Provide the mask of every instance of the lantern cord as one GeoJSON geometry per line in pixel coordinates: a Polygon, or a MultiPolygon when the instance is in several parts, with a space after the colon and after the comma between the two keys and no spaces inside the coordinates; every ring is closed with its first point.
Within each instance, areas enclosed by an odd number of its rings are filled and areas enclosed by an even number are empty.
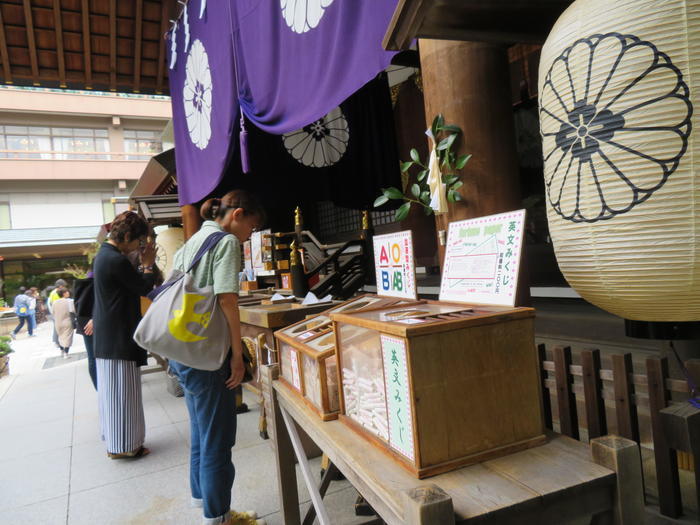
{"type": "Polygon", "coordinates": [[[674,346],[673,341],[669,341],[670,346],[673,352],[678,363],[679,367],[684,375],[688,384],[690,391],[690,398],[687,400],[690,404],[699,409],[700,409],[700,399],[698,396],[698,389],[689,371],[683,362],[674,346]]]}

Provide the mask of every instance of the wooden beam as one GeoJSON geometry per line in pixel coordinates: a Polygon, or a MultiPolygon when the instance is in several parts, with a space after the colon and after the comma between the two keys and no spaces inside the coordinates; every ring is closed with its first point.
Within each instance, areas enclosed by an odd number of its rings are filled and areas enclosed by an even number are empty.
{"type": "Polygon", "coordinates": [[[53,0],[54,26],[56,37],[56,44],[57,58],[59,82],[60,88],[66,88],[66,76],[65,63],[64,48],[62,24],[62,20],[60,0],[53,0]]]}
{"type": "Polygon", "coordinates": [[[143,0],[136,0],[135,23],[135,39],[134,62],[134,75],[133,92],[139,92],[140,90],[142,47],[142,33],[143,11],[143,0]]]}
{"type": "Polygon", "coordinates": [[[26,26],[28,45],[30,57],[33,84],[36,86],[40,85],[36,43],[35,41],[31,0],[23,0],[24,13],[26,26]]]}
{"type": "Polygon", "coordinates": [[[90,14],[89,9],[89,0],[82,0],[82,30],[84,63],[85,85],[85,89],[92,89],[92,69],[91,46],[90,14]]]}
{"type": "Polygon", "coordinates": [[[4,80],[5,84],[11,84],[13,83],[6,39],[1,7],[0,9],[0,58],[2,59],[4,80]]]}
{"type": "Polygon", "coordinates": [[[109,7],[110,57],[110,91],[116,91],[117,87],[117,53],[116,55],[117,39],[116,12],[116,0],[110,0],[109,7]]]}
{"type": "Polygon", "coordinates": [[[390,50],[398,50],[407,49],[414,37],[412,35],[417,34],[429,10],[429,3],[424,0],[400,0],[394,12],[386,33],[383,38],[382,44],[385,49],[390,50]]]}
{"type": "Polygon", "coordinates": [[[169,20],[167,2],[163,0],[162,3],[159,47],[157,73],[156,86],[156,93],[161,94],[163,90],[163,82],[165,74],[165,66],[166,46],[165,35],[168,30],[168,22],[169,20]]]}

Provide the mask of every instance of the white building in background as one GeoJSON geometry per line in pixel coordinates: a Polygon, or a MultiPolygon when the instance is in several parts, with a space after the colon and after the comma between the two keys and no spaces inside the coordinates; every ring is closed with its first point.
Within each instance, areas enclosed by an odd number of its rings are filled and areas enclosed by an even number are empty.
{"type": "Polygon", "coordinates": [[[58,273],[69,264],[84,265],[83,250],[94,241],[101,226],[127,207],[126,199],[152,155],[163,150],[162,134],[171,116],[170,97],[78,92],[61,90],[0,88],[0,258],[0,273],[8,299],[20,285],[42,287],[54,281],[58,273]]]}

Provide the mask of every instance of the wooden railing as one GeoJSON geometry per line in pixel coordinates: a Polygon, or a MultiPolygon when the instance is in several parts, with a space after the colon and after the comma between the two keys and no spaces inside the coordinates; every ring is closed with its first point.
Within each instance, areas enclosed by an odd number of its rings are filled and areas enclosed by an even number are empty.
{"type": "Polygon", "coordinates": [[[330,256],[305,274],[308,281],[322,273],[325,274],[311,290],[318,298],[330,293],[336,298],[345,299],[350,297],[365,284],[366,277],[364,260],[365,254],[356,252],[348,253],[349,249],[358,246],[364,247],[365,240],[353,240],[345,243],[330,256]]]}
{"type": "MultiPolygon", "coordinates": [[[[580,351],[580,365],[573,365],[571,347],[554,346],[551,350],[551,360],[543,343],[538,348],[541,371],[545,424],[548,428],[553,429],[552,397],[556,399],[559,428],[560,432],[573,438],[580,439],[580,427],[586,428],[588,440],[604,435],[614,426],[618,435],[640,443],[639,406],[649,411],[654,452],[659,504],[662,514],[677,518],[682,512],[678,465],[678,454],[668,446],[660,412],[670,404],[673,392],[679,397],[688,397],[689,389],[687,381],[669,378],[667,358],[647,358],[645,362],[646,374],[634,374],[631,353],[610,355],[612,369],[603,369],[601,365],[601,352],[595,348],[580,351]],[[614,408],[614,421],[608,421],[606,408],[614,408]],[[579,418],[577,401],[582,401],[585,414],[579,418]]],[[[698,371],[697,360],[687,362],[686,366],[693,371],[698,371]]],[[[692,468],[693,461],[685,458],[683,467],[692,468]]]]}

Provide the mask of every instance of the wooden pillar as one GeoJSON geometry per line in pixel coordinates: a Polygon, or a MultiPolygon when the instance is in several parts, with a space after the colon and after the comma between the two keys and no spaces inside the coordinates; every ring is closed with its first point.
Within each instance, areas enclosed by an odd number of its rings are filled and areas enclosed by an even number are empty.
{"type": "Polygon", "coordinates": [[[591,454],[594,462],[616,472],[616,488],[614,498],[613,523],[617,525],[636,524],[645,523],[645,507],[643,479],[639,446],[635,441],[616,436],[605,436],[591,440],[591,454]]]}
{"type": "Polygon", "coordinates": [[[184,240],[187,241],[192,235],[198,231],[202,223],[202,220],[197,206],[190,204],[181,206],[181,210],[184,233],[184,240]]]}
{"type": "MultiPolygon", "coordinates": [[[[487,43],[449,41],[421,39],[419,45],[427,128],[436,114],[443,113],[446,123],[459,126],[464,132],[456,150],[458,155],[468,153],[474,155],[463,171],[463,185],[460,191],[463,201],[449,205],[449,212],[436,217],[437,231],[446,230],[449,222],[514,210],[521,208],[519,174],[510,90],[510,82],[506,47],[487,43]]],[[[443,263],[444,248],[438,239],[441,268],[443,263]]]]}

